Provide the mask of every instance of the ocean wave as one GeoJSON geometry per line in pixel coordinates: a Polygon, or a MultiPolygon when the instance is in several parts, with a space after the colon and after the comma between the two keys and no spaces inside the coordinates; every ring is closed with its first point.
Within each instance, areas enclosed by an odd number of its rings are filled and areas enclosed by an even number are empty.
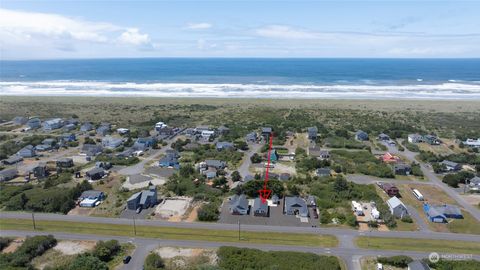
{"type": "Polygon", "coordinates": [[[312,84],[308,85],[298,84],[285,85],[277,84],[215,84],[193,83],[141,83],[131,82],[119,83],[96,81],[49,81],[27,82],[11,82],[1,81],[0,86],[0,95],[35,96],[99,96],[176,97],[207,97],[230,98],[327,98],[350,99],[390,99],[394,98],[417,99],[480,99],[480,83],[465,83],[453,82],[433,84],[389,85],[369,84],[346,84],[320,85],[312,84]]]}

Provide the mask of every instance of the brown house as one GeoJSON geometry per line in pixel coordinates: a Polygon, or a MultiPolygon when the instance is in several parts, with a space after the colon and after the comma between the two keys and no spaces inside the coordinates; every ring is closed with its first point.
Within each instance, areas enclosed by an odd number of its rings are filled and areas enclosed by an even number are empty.
{"type": "Polygon", "coordinates": [[[382,188],[390,197],[397,196],[399,194],[399,190],[394,184],[388,183],[384,183],[382,184],[382,188]]]}

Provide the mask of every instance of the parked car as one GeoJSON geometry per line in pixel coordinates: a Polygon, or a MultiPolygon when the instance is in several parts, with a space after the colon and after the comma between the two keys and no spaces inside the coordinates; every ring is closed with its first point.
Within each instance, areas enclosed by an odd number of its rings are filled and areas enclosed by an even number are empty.
{"type": "Polygon", "coordinates": [[[131,256],[126,256],[125,258],[124,256],[123,262],[124,264],[128,264],[131,259],[131,256]]]}

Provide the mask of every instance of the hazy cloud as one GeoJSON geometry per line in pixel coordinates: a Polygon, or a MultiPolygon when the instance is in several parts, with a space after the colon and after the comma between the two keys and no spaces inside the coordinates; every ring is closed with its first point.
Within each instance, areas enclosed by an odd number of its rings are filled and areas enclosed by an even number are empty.
{"type": "Polygon", "coordinates": [[[211,28],[213,25],[209,23],[205,22],[200,22],[202,23],[191,23],[186,26],[186,29],[196,30],[207,29],[211,28]]]}

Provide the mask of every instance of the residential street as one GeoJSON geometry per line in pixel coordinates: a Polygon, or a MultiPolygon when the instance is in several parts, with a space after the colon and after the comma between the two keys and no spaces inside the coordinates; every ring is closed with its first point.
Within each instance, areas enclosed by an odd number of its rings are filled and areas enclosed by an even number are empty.
{"type": "Polygon", "coordinates": [[[247,150],[244,154],[244,159],[238,170],[242,178],[242,179],[246,176],[250,174],[249,169],[252,163],[250,159],[251,155],[252,157],[254,153],[258,153],[258,152],[261,148],[263,145],[264,144],[254,143],[249,143],[248,146],[249,146],[249,150],[247,150]]]}

